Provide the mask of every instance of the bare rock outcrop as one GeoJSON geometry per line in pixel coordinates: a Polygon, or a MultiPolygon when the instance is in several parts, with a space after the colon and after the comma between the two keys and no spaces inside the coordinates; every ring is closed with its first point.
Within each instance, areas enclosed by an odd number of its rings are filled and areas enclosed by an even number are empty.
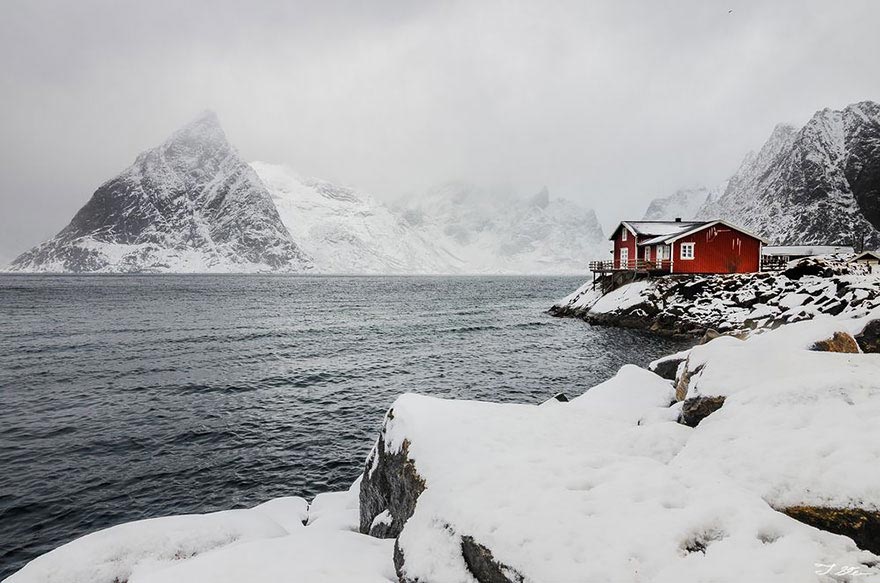
{"type": "MultiPolygon", "coordinates": [[[[405,440],[399,451],[391,452],[386,448],[384,428],[366,463],[362,478],[360,490],[360,532],[379,538],[396,538],[400,533],[405,523],[413,514],[418,497],[424,490],[426,485],[408,454],[409,442],[405,440]]],[[[386,422],[393,417],[393,408],[386,417],[386,422]]]]}

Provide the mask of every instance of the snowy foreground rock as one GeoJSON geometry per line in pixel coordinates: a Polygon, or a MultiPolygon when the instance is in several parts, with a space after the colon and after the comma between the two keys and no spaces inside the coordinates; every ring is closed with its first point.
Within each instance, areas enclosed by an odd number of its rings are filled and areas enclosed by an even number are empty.
{"type": "Polygon", "coordinates": [[[385,583],[396,580],[392,559],[393,543],[357,534],[358,486],[356,482],[350,491],[321,494],[310,503],[297,497],[275,499],[248,510],[234,510],[202,515],[175,516],[131,522],[90,534],[58,548],[32,561],[3,583],[243,583],[252,581],[275,582],[279,581],[385,583]]]}
{"type": "Polygon", "coordinates": [[[659,334],[699,336],[710,329],[726,332],[746,331],[764,328],[773,328],[783,324],[806,320],[820,314],[851,316],[863,314],[880,305],[880,277],[866,273],[863,266],[849,263],[841,258],[806,258],[793,262],[784,270],[776,273],[766,272],[750,274],[665,276],[626,284],[604,295],[589,282],[551,307],[550,313],[557,316],[581,318],[594,324],[646,329],[659,334]]]}
{"type": "Polygon", "coordinates": [[[429,583],[580,582],[785,582],[880,581],[880,463],[880,308],[858,318],[823,316],[755,333],[744,339],[724,335],[650,365],[670,378],[627,364],[612,378],[566,403],[552,400],[540,405],[454,401],[410,394],[401,395],[389,410],[361,478],[346,492],[319,495],[309,505],[298,497],[272,501],[253,509],[140,521],[88,535],[34,560],[8,582],[93,582],[392,581],[429,583]],[[713,400],[695,419],[685,420],[686,405],[713,400]]]}

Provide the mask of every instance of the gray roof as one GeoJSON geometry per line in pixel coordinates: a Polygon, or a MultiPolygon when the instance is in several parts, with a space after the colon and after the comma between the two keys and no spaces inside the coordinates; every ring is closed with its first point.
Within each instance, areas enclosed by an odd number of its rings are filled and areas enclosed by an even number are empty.
{"type": "Polygon", "coordinates": [[[852,259],[850,261],[868,260],[872,260],[871,259],[880,261],[880,253],[873,251],[868,250],[861,253],[852,259]]]}
{"type": "MultiPolygon", "coordinates": [[[[660,236],[667,237],[674,234],[688,230],[696,226],[704,224],[704,221],[683,221],[679,222],[673,221],[623,221],[621,224],[640,237],[655,237],[660,236]]],[[[612,233],[610,238],[613,239],[618,229],[615,229],[612,233]]]]}

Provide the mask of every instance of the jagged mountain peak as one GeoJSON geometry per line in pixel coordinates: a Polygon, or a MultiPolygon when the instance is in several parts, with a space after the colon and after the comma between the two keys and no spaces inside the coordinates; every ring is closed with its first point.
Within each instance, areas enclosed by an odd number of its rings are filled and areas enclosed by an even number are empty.
{"type": "Polygon", "coordinates": [[[162,144],[140,154],[132,165],[114,178],[104,183],[57,236],[17,258],[12,268],[29,271],[296,271],[310,268],[310,260],[296,245],[281,220],[268,191],[252,168],[245,163],[227,141],[215,113],[208,111],[175,132],[162,144]]]}
{"type": "Polygon", "coordinates": [[[838,110],[827,108],[818,110],[802,128],[779,124],[757,155],[749,155],[732,178],[721,198],[701,208],[698,218],[718,216],[738,223],[779,244],[850,244],[863,237],[868,246],[880,246],[880,105],[872,101],[862,101],[838,110]]]}

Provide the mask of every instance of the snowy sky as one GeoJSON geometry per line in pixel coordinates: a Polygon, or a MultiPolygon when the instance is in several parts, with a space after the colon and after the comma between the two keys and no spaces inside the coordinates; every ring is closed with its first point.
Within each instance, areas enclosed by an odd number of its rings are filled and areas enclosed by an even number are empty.
{"type": "Polygon", "coordinates": [[[0,26],[0,262],[58,232],[101,183],[129,165],[135,157],[207,107],[218,112],[230,138],[246,158],[287,163],[298,171],[370,190],[381,198],[396,198],[451,179],[510,186],[525,194],[547,185],[553,195],[577,199],[595,208],[606,226],[624,216],[640,218],[649,199],[684,186],[719,183],[735,169],[745,152],[760,146],[778,121],[804,123],[815,110],[880,97],[876,58],[880,51],[880,1],[773,0],[582,1],[288,1],[4,0],[0,26]]]}

